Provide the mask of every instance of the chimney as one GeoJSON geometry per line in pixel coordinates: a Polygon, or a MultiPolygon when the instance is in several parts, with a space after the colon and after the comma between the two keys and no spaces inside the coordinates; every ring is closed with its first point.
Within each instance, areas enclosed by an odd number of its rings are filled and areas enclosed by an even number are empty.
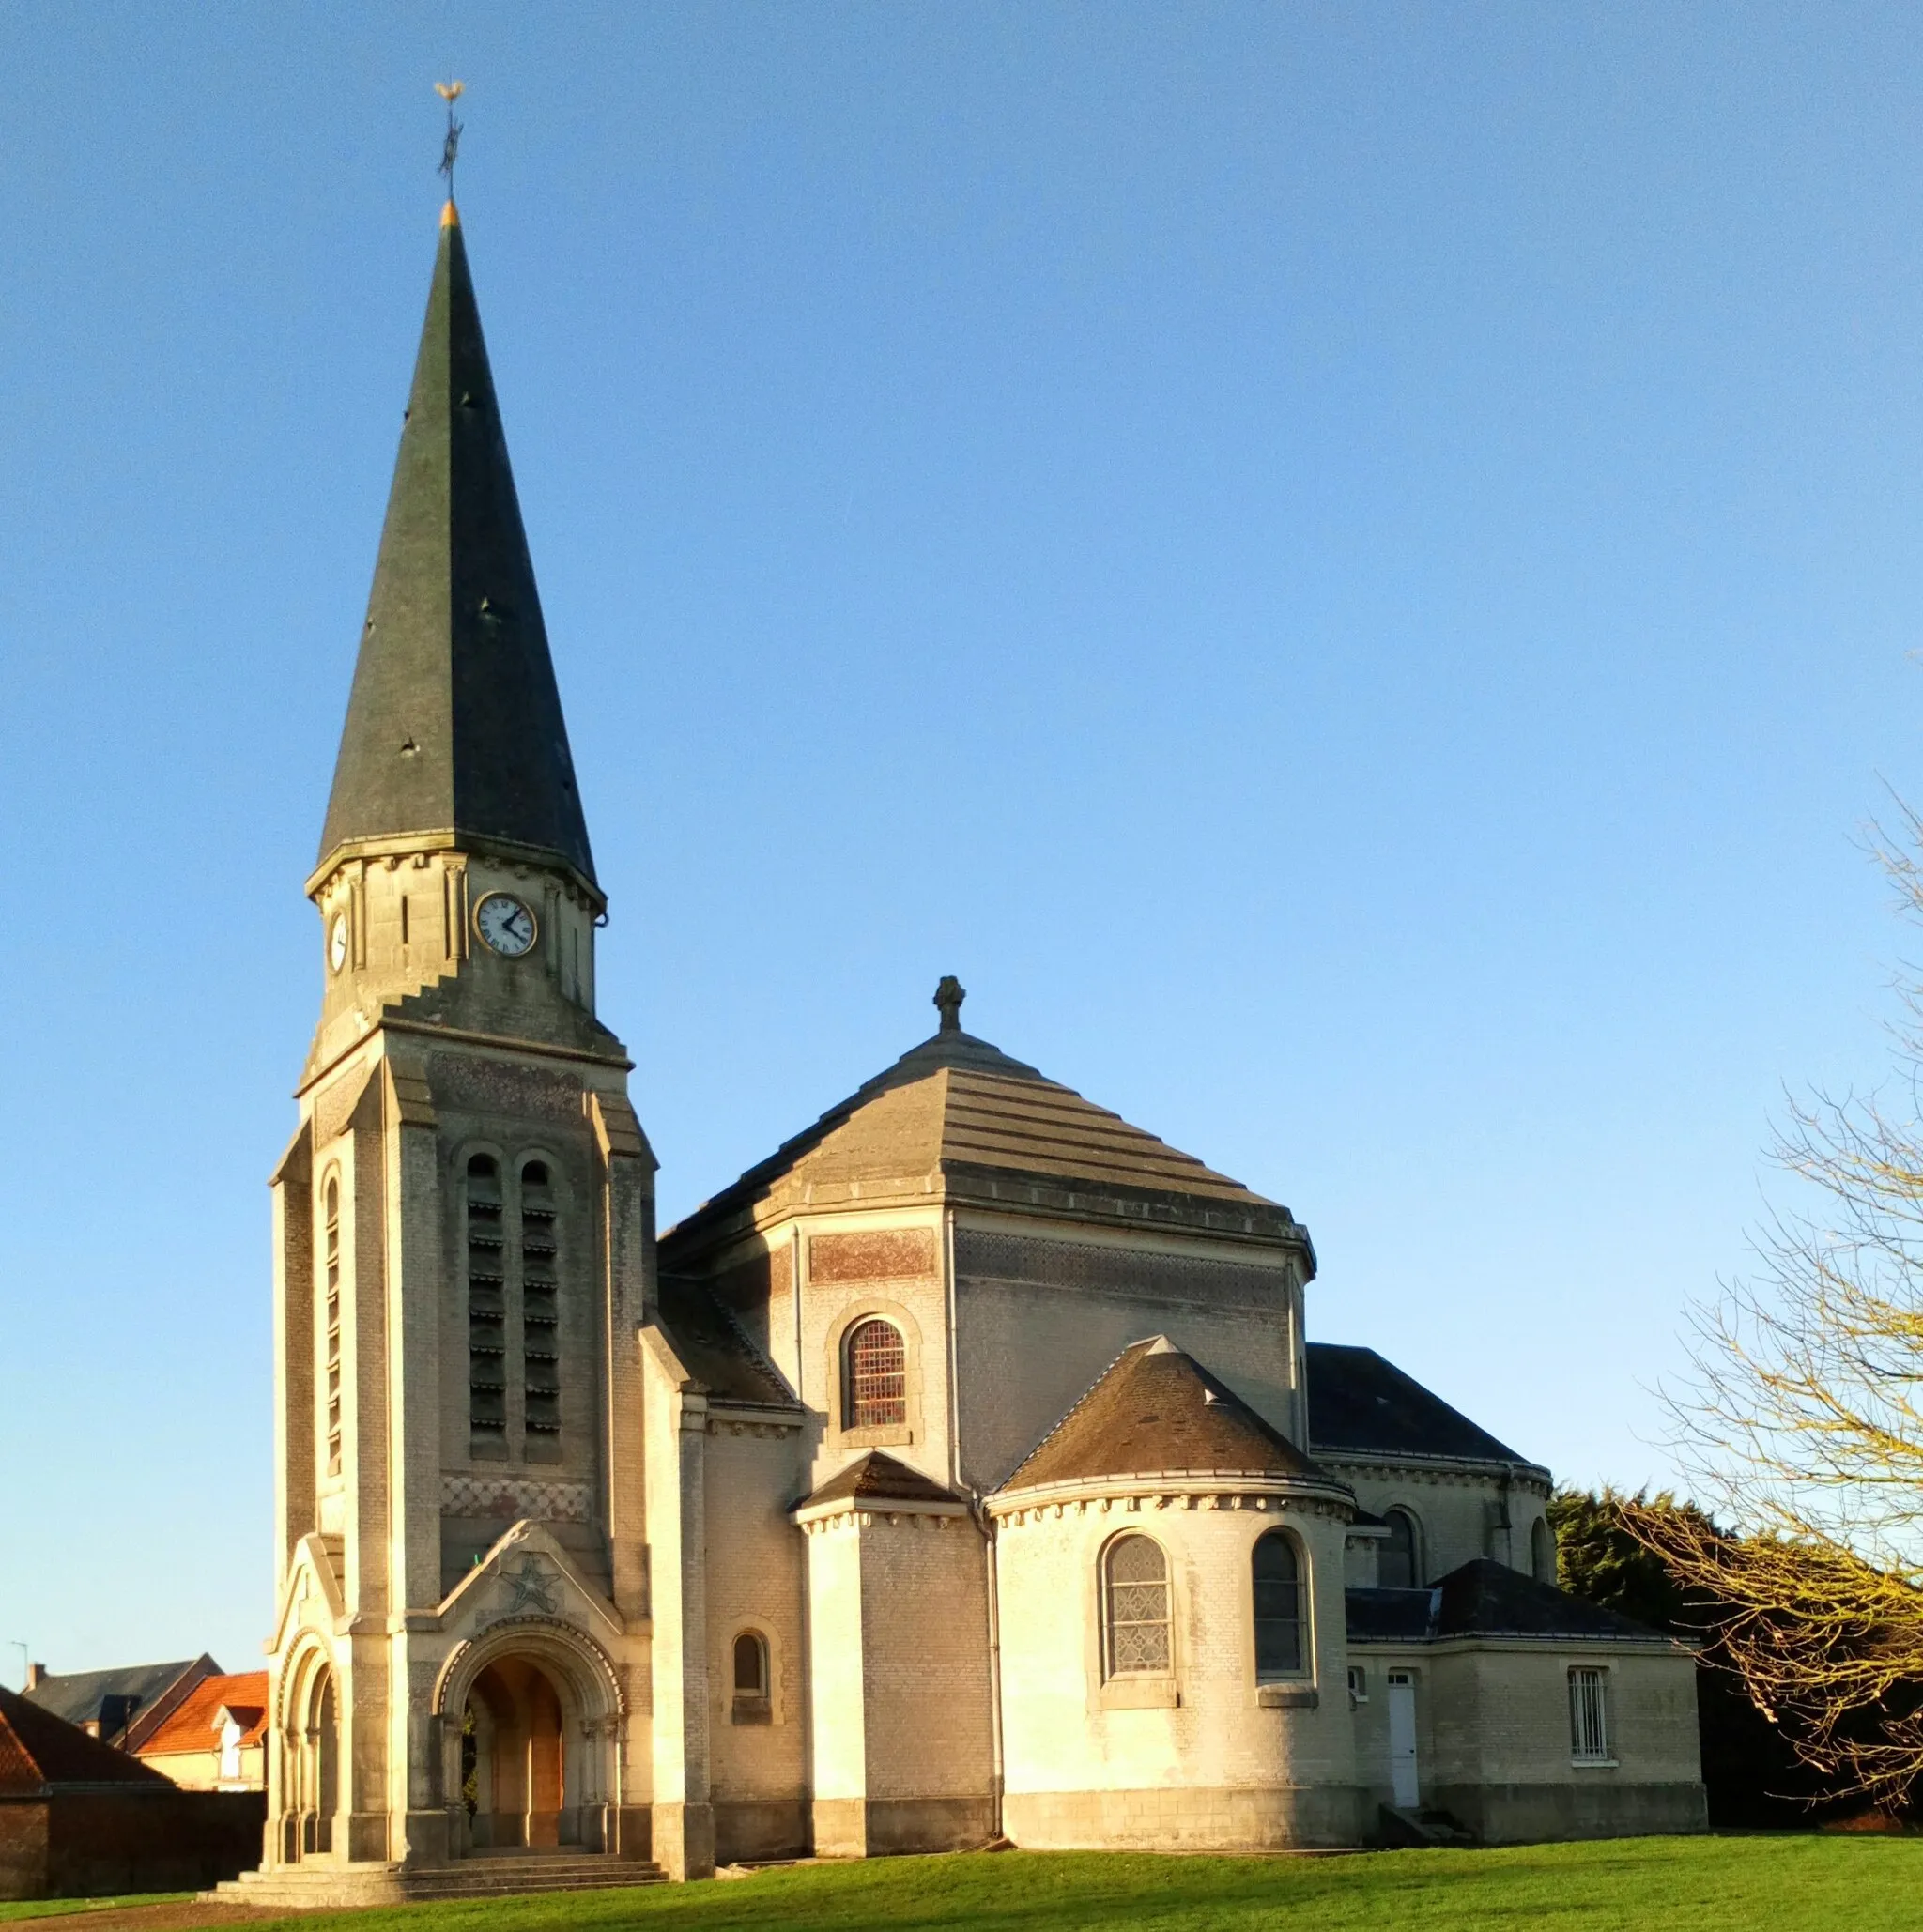
{"type": "Polygon", "coordinates": [[[43,1663],[30,1662],[26,1667],[24,1689],[31,1692],[39,1686],[47,1675],[46,1667],[43,1663]]]}

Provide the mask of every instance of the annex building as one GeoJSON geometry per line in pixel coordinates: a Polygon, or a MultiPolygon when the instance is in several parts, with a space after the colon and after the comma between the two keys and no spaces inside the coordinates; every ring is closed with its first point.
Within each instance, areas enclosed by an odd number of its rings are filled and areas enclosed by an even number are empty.
{"type": "Polygon", "coordinates": [[[942,982],[938,1029],[679,1224],[656,1235],[653,1151],[627,1093],[628,1058],[595,1009],[595,953],[606,894],[595,871],[457,217],[448,206],[316,869],[324,991],[292,1138],[274,1174],[278,1618],[271,1644],[265,1898],[373,1897],[541,1852],[698,1878],[722,1861],[980,1846],[1204,1848],[1349,1845],[1433,1829],[1491,1841],[1701,1827],[1692,1657],[1670,1640],[1559,1593],[1545,1509],[1551,1478],[1371,1351],[1307,1340],[1314,1247],[1293,1214],[966,1031],[960,985],[942,982]]]}

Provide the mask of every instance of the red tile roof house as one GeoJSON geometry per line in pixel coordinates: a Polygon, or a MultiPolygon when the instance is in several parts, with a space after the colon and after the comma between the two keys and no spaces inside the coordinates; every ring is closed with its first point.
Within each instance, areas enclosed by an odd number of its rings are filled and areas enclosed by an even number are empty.
{"type": "Polygon", "coordinates": [[[262,1792],[185,1791],[163,1774],[11,1691],[0,1687],[0,1901],[205,1888],[259,1863],[265,1810],[262,1792]]]}
{"type": "Polygon", "coordinates": [[[208,1676],[198,1682],[174,1710],[140,1742],[130,1747],[140,1761],[168,1776],[177,1785],[189,1790],[265,1791],[269,1689],[267,1671],[243,1674],[208,1676]]]}

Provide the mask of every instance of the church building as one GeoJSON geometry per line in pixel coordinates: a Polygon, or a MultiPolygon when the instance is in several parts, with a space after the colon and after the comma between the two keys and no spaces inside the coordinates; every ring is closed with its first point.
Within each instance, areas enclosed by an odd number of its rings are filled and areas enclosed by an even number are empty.
{"type": "Polygon", "coordinates": [[[457,216],[448,205],[317,864],[310,878],[324,988],[292,1138],[273,1175],[277,1618],[269,1648],[267,1863],[240,1890],[269,1904],[367,1901],[511,1883],[705,1877],[721,1862],[982,1847],[1233,1849],[1692,1831],[1703,1823],[1691,1653],[1673,1640],[1561,1594],[1545,1510],[1551,1478],[1371,1351],[1307,1340],[1315,1248],[1292,1213],[969,1032],[959,983],[942,981],[933,1033],[665,1234],[654,1225],[654,1153],[628,1096],[629,1059],[596,1010],[596,949],[608,900],[589,838],[457,216]]]}

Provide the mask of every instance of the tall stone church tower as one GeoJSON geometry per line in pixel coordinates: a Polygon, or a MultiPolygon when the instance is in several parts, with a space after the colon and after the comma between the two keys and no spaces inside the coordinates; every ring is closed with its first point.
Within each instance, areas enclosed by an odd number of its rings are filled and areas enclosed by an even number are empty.
{"type": "MultiPolygon", "coordinates": [[[[300,1126],[275,1173],[278,1619],[273,1644],[269,1868],[317,1863],[339,1875],[436,1864],[488,1846],[560,1844],[647,1857],[650,1801],[675,1789],[675,1766],[653,1762],[638,1389],[634,1338],[654,1307],[653,1157],[625,1095],[629,1061],[594,1012],[596,928],[604,912],[458,219],[448,204],[311,897],[318,912],[324,1000],[300,1088],[300,1126]]],[[[677,1865],[671,1815],[654,1835],[663,1861],[677,1865]]]]}

